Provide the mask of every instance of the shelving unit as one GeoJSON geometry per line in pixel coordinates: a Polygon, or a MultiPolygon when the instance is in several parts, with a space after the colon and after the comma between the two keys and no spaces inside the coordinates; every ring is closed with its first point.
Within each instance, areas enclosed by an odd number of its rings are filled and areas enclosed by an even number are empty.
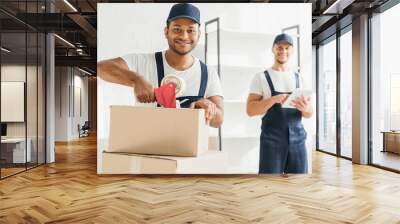
{"type": "MultiPolygon", "coordinates": [[[[260,117],[249,117],[246,112],[246,102],[249,91],[250,84],[255,74],[264,71],[268,62],[273,59],[268,52],[271,50],[274,35],[266,33],[245,32],[240,30],[235,30],[222,28],[220,31],[220,71],[222,87],[224,95],[225,117],[225,121],[222,127],[222,137],[223,147],[227,139],[237,138],[242,140],[244,136],[254,138],[258,143],[261,121],[260,117]]],[[[217,61],[212,57],[217,57],[217,49],[211,47],[207,53],[207,57],[213,62],[217,61]]],[[[216,30],[208,33],[208,41],[215,41],[218,39],[216,30]]],[[[211,64],[212,67],[216,68],[216,65],[211,64]]]]}
{"type": "MultiPolygon", "coordinates": [[[[262,72],[269,66],[273,64],[273,58],[271,50],[276,34],[251,32],[226,28],[219,25],[220,17],[206,22],[205,27],[205,41],[199,44],[193,52],[195,56],[205,61],[207,65],[219,72],[224,98],[224,122],[220,131],[214,128],[210,128],[210,138],[209,145],[210,149],[218,149],[221,139],[221,149],[228,152],[229,162],[229,170],[233,173],[258,173],[259,151],[259,137],[261,130],[261,116],[249,117],[246,112],[246,102],[249,92],[250,85],[253,78],[257,73],[262,72]],[[212,31],[210,27],[214,28],[212,31]]],[[[282,30],[282,32],[298,31],[298,26],[293,26],[282,30]]],[[[295,38],[297,38],[296,33],[289,33],[295,38]]],[[[298,40],[296,39],[296,48],[298,40]]]]}
{"type": "MultiPolygon", "coordinates": [[[[221,83],[224,95],[224,102],[227,103],[239,101],[246,102],[247,97],[250,84],[252,78],[255,74],[264,70],[262,67],[236,66],[225,65],[221,65],[221,83]]],[[[214,67],[216,66],[211,66],[214,67]]]]}
{"type": "MultiPolygon", "coordinates": [[[[236,173],[258,173],[259,151],[259,139],[261,123],[261,117],[249,117],[246,112],[246,102],[248,95],[251,81],[256,74],[265,70],[267,65],[272,63],[272,58],[270,52],[275,34],[247,32],[240,30],[236,30],[221,28],[218,32],[219,25],[215,30],[208,32],[206,27],[206,44],[210,46],[205,46],[207,49],[204,55],[207,60],[207,65],[218,71],[219,70],[224,97],[224,122],[221,129],[221,136],[222,150],[227,151],[228,153],[229,172],[236,173]]],[[[210,130],[210,148],[217,148],[219,135],[218,130],[210,130]]]]}
{"type": "MultiPolygon", "coordinates": [[[[220,23],[221,17],[205,22],[205,38],[203,42],[200,42],[193,52],[196,56],[205,62],[209,67],[216,70],[220,76],[223,94],[224,94],[224,122],[220,130],[214,128],[210,128],[210,134],[209,149],[220,149],[228,152],[230,168],[233,173],[258,173],[259,151],[259,138],[261,131],[261,116],[249,117],[246,112],[246,103],[249,92],[251,81],[256,74],[264,71],[269,66],[273,64],[273,56],[271,52],[274,38],[278,33],[270,33],[250,32],[244,27],[241,29],[232,29],[229,27],[220,27],[220,23]]],[[[281,32],[290,34],[294,39],[294,47],[296,48],[292,67],[299,70],[300,60],[297,56],[299,51],[299,26],[295,25],[289,27],[283,28],[281,32]]],[[[229,26],[226,22],[224,26],[229,26]]]]}

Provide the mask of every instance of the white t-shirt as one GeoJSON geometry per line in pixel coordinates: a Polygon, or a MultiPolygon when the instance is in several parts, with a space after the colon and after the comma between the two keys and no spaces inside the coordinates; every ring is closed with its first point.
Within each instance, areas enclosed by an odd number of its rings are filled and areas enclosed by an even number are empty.
{"type": "MultiPolygon", "coordinates": [[[[283,72],[276,71],[269,67],[267,70],[270,76],[276,92],[292,92],[296,87],[296,79],[295,72],[291,71],[287,71],[283,72]]],[[[272,96],[270,87],[263,71],[255,75],[251,83],[249,92],[255,94],[263,96],[264,101],[272,96]]],[[[299,74],[299,85],[300,89],[303,85],[302,82],[303,82],[301,77],[299,74]]]]}
{"type": "MultiPolygon", "coordinates": [[[[153,85],[153,87],[158,87],[158,82],[157,67],[154,53],[149,53],[147,54],[129,54],[121,57],[127,64],[129,69],[136,72],[141,75],[153,85]]],[[[184,92],[181,96],[197,96],[199,92],[200,85],[201,79],[201,68],[199,59],[194,57],[195,61],[191,67],[183,71],[177,70],[171,67],[167,62],[165,58],[165,50],[162,53],[163,59],[164,75],[172,74],[176,75],[180,77],[185,81],[186,87],[184,92]]],[[[220,80],[216,71],[207,66],[208,74],[208,79],[204,99],[212,96],[219,96],[223,97],[221,85],[220,80]]]]}

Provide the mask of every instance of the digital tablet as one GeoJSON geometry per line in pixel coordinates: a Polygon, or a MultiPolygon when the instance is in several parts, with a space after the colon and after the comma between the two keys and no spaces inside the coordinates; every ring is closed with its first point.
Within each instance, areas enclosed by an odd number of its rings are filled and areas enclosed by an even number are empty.
{"type": "Polygon", "coordinates": [[[289,96],[286,101],[282,104],[282,108],[296,108],[291,104],[293,100],[295,100],[300,97],[303,96],[307,97],[312,95],[312,91],[311,90],[307,90],[298,88],[296,88],[289,96]]]}

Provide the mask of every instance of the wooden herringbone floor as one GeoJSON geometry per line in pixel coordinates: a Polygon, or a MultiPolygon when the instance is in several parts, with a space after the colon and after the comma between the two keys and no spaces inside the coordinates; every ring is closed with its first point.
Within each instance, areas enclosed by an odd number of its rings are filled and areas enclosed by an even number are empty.
{"type": "Polygon", "coordinates": [[[0,181],[0,223],[165,223],[321,223],[400,223],[400,175],[367,166],[352,165],[350,161],[315,152],[313,156],[313,175],[292,175],[287,177],[273,176],[97,176],[96,171],[96,139],[92,137],[80,141],[57,145],[56,163],[40,167],[7,179],[0,181]]]}

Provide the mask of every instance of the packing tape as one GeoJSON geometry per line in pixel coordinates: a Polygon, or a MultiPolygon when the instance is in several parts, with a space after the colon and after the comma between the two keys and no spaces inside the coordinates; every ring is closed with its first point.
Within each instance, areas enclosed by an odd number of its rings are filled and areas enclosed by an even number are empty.
{"type": "Polygon", "coordinates": [[[169,83],[174,83],[176,87],[175,91],[176,95],[176,97],[178,97],[182,96],[185,91],[186,86],[185,82],[182,78],[177,76],[173,74],[169,74],[165,76],[164,77],[161,82],[161,86],[162,85],[169,83]]]}

